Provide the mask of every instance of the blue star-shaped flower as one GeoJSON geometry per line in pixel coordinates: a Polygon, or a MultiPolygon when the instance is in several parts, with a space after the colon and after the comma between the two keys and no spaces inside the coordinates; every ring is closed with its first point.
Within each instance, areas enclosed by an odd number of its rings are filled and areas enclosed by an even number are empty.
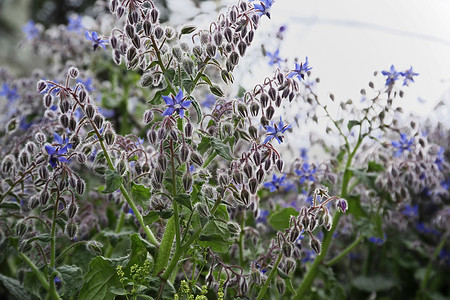
{"type": "Polygon", "coordinates": [[[297,77],[300,82],[303,78],[304,80],[305,75],[308,71],[312,69],[309,65],[308,57],[305,58],[305,63],[300,63],[299,65],[296,61],[295,65],[295,69],[290,72],[287,76],[287,78],[291,78],[295,76],[297,76],[297,77]]]}
{"type": "Polygon", "coordinates": [[[254,8],[256,12],[261,18],[262,15],[266,15],[270,20],[270,9],[272,5],[274,2],[274,0],[261,0],[260,3],[261,4],[253,4],[254,8]]]}
{"type": "Polygon", "coordinates": [[[274,123],[273,126],[267,125],[266,128],[266,134],[267,136],[263,143],[265,144],[274,138],[278,141],[280,145],[283,141],[284,136],[283,133],[290,128],[291,128],[291,125],[286,125],[285,126],[280,116],[280,121],[278,124],[274,123]]]}
{"type": "Polygon", "coordinates": [[[74,17],[69,17],[68,20],[67,30],[79,33],[81,32],[83,28],[82,23],[82,17],[78,15],[74,17]]]}
{"type": "Polygon", "coordinates": [[[271,193],[279,189],[280,187],[285,186],[286,186],[287,183],[285,181],[286,175],[284,174],[283,176],[279,177],[277,177],[274,173],[273,176],[272,181],[264,183],[263,186],[269,189],[271,193]]]}
{"type": "Polygon", "coordinates": [[[25,33],[28,40],[31,40],[39,36],[39,31],[34,21],[30,20],[22,27],[22,31],[25,33]]]}
{"type": "Polygon", "coordinates": [[[67,153],[69,145],[65,145],[63,148],[57,147],[59,146],[54,147],[50,145],[45,145],[45,148],[47,152],[50,156],[49,162],[53,169],[57,166],[58,161],[68,163],[68,161],[63,155],[67,153]]]}
{"type": "Polygon", "coordinates": [[[391,65],[390,69],[389,71],[383,70],[381,73],[385,76],[387,76],[385,85],[388,86],[393,85],[398,78],[401,74],[401,73],[396,71],[394,65],[391,65]]]}
{"type": "Polygon", "coordinates": [[[308,163],[305,162],[300,169],[295,170],[295,172],[299,177],[300,175],[300,184],[302,184],[306,181],[316,182],[315,181],[314,174],[315,174],[317,170],[315,167],[311,167],[308,163]]]}
{"type": "Polygon", "coordinates": [[[11,102],[13,102],[20,97],[18,93],[17,92],[17,87],[11,88],[8,84],[4,83],[1,90],[0,91],[0,96],[2,96],[9,100],[11,102]]]}
{"type": "Polygon", "coordinates": [[[419,73],[416,73],[414,72],[412,66],[410,69],[400,73],[404,78],[403,86],[404,85],[409,86],[409,83],[414,82],[414,81],[413,77],[419,75],[419,73]]]}
{"type": "Polygon", "coordinates": [[[94,31],[90,32],[86,30],[85,32],[85,36],[87,40],[91,41],[93,46],[94,52],[99,46],[104,48],[105,49],[106,49],[105,46],[108,41],[107,39],[104,39],[98,36],[97,32],[94,31]]]}
{"type": "Polygon", "coordinates": [[[418,206],[417,204],[413,206],[407,205],[405,207],[402,211],[402,214],[405,216],[410,217],[414,217],[418,216],[418,206]]]}
{"type": "Polygon", "coordinates": [[[174,98],[173,95],[169,96],[162,96],[167,106],[165,110],[162,114],[162,116],[169,116],[173,114],[175,112],[179,114],[180,118],[184,118],[184,110],[188,107],[189,107],[191,103],[192,102],[184,99],[182,90],[180,88],[178,93],[174,98]]]}
{"type": "Polygon", "coordinates": [[[399,157],[404,151],[410,151],[411,153],[411,147],[414,141],[414,137],[413,137],[410,139],[408,139],[406,134],[402,133],[401,134],[400,141],[392,141],[391,143],[397,150],[394,154],[395,157],[399,157]]]}
{"type": "Polygon", "coordinates": [[[266,54],[266,56],[270,58],[269,65],[272,66],[275,64],[278,64],[276,65],[280,66],[280,62],[282,62],[282,60],[279,56],[279,49],[278,49],[273,53],[267,51],[266,54]]]}

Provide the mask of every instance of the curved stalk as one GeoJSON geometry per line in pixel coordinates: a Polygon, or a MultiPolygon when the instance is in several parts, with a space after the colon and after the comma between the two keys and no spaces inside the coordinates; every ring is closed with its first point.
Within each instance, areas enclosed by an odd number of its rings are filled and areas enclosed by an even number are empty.
{"type": "Polygon", "coordinates": [[[266,281],[263,286],[258,295],[257,300],[261,300],[265,293],[270,283],[277,272],[277,269],[283,255],[281,250],[274,265],[266,281]]]}

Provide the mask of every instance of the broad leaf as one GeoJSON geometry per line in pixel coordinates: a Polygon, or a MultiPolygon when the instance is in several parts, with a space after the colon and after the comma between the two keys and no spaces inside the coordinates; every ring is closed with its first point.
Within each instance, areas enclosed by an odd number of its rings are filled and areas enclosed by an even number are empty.
{"type": "Polygon", "coordinates": [[[105,174],[106,186],[106,188],[101,192],[104,193],[111,193],[117,190],[121,185],[123,181],[123,179],[121,175],[116,172],[112,170],[108,169],[105,174]]]}
{"type": "Polygon", "coordinates": [[[226,223],[212,220],[207,223],[199,237],[199,245],[203,247],[211,247],[212,250],[218,252],[227,252],[233,243],[230,233],[226,225],[226,223]]]}
{"type": "Polygon", "coordinates": [[[8,291],[12,295],[17,299],[26,300],[37,299],[37,298],[33,296],[25,289],[23,287],[19,282],[18,280],[0,274],[0,280],[4,286],[8,291]]]}
{"type": "Polygon", "coordinates": [[[140,205],[142,207],[146,207],[151,196],[150,189],[140,184],[136,184],[132,183],[131,193],[132,197],[136,204],[140,205]]]}
{"type": "Polygon", "coordinates": [[[176,202],[186,207],[190,210],[192,210],[191,198],[189,194],[180,194],[176,196],[175,195],[174,199],[176,202]]]}
{"type": "Polygon", "coordinates": [[[289,221],[291,216],[298,216],[299,212],[293,208],[291,207],[287,207],[289,208],[285,208],[278,212],[273,213],[269,216],[268,220],[271,226],[275,229],[279,231],[281,231],[289,227],[289,221]]]}
{"type": "Polygon", "coordinates": [[[62,295],[69,297],[75,295],[80,290],[83,280],[83,275],[82,271],[79,267],[72,265],[66,265],[56,268],[56,270],[61,275],[59,276],[62,283],[62,295]]]}

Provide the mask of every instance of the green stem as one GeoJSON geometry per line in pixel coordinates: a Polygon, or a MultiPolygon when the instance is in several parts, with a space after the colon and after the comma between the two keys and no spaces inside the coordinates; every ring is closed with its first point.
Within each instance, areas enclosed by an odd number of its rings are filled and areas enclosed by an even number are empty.
{"type": "Polygon", "coordinates": [[[433,264],[440,252],[443,248],[447,240],[447,236],[448,235],[444,234],[440,242],[433,253],[433,254],[427,266],[426,272],[424,277],[421,283],[419,295],[420,295],[420,298],[423,298],[424,293],[430,276],[433,264]]]}
{"type": "Polygon", "coordinates": [[[261,300],[265,293],[270,283],[275,275],[276,275],[278,266],[280,262],[283,255],[281,251],[280,252],[274,265],[266,281],[263,286],[258,295],[257,300],[261,300]]]}
{"type": "MultiPolygon", "coordinates": [[[[328,252],[331,242],[334,233],[337,228],[340,219],[342,215],[341,213],[336,213],[333,218],[331,231],[325,232],[324,238],[322,244],[322,248],[321,252],[315,259],[313,263],[307,272],[300,286],[297,290],[297,295],[293,298],[298,300],[303,299],[305,295],[309,292],[311,286],[314,280],[318,274],[318,269],[319,265],[323,262],[328,252]]],[[[341,198],[346,198],[347,196],[349,183],[351,179],[352,175],[350,168],[353,159],[358,149],[361,144],[363,139],[360,135],[354,149],[348,156],[343,178],[341,193],[341,198]]]]}
{"type": "Polygon", "coordinates": [[[245,233],[244,229],[245,225],[245,210],[242,214],[241,221],[241,230],[239,236],[239,252],[240,266],[243,267],[244,267],[244,237],[245,233]]]}
{"type": "MultiPolygon", "coordinates": [[[[118,221],[116,225],[115,232],[117,235],[122,229],[124,224],[125,218],[125,213],[121,210],[120,216],[118,221]]],[[[111,256],[114,248],[110,243],[105,253],[105,257],[108,258],[111,256]]]]}
{"type": "Polygon", "coordinates": [[[58,191],[55,202],[55,206],[53,211],[53,215],[51,229],[51,239],[50,260],[50,269],[52,273],[49,278],[49,290],[50,294],[57,294],[56,289],[54,282],[55,275],[53,273],[55,267],[56,255],[56,220],[58,216],[59,196],[59,191],[58,191]]]}
{"type": "Polygon", "coordinates": [[[34,263],[23,253],[19,252],[20,257],[29,265],[33,272],[36,276],[38,280],[46,291],[49,291],[50,286],[42,272],[38,269],[34,263]]]}
{"type": "MultiPolygon", "coordinates": [[[[157,257],[154,268],[154,276],[158,275],[162,271],[164,270],[168,263],[173,242],[175,234],[175,218],[173,215],[168,221],[166,227],[158,252],[157,257]]],[[[175,252],[174,256],[179,251],[179,247],[175,252]]]]}
{"type": "Polygon", "coordinates": [[[344,250],[338,255],[329,261],[324,264],[329,267],[336,263],[344,257],[360,243],[364,238],[364,236],[360,235],[357,239],[344,250]]]}

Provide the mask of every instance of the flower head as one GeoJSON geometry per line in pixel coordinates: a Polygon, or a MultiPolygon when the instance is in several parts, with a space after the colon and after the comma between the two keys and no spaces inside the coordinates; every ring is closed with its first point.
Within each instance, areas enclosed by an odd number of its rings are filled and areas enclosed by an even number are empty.
{"type": "Polygon", "coordinates": [[[405,207],[402,211],[402,214],[407,217],[414,217],[418,216],[418,206],[417,204],[413,206],[407,205],[405,207]]]}
{"type": "Polygon", "coordinates": [[[85,36],[87,40],[91,41],[93,46],[94,52],[99,46],[104,48],[105,49],[106,49],[105,46],[108,41],[107,39],[104,39],[98,36],[97,32],[94,31],[90,32],[86,30],[85,32],[85,36]]]}
{"type": "Polygon", "coordinates": [[[280,62],[282,62],[282,60],[279,56],[279,49],[278,49],[273,53],[267,51],[266,54],[266,56],[270,58],[269,65],[272,66],[275,64],[278,64],[276,65],[280,66],[280,62]]]}
{"type": "Polygon", "coordinates": [[[392,64],[389,71],[383,70],[381,73],[385,76],[387,76],[385,85],[388,86],[389,86],[393,85],[398,78],[401,74],[401,73],[396,71],[394,66],[392,64]]]}
{"type": "Polygon", "coordinates": [[[28,40],[31,40],[38,37],[39,35],[39,30],[36,26],[35,22],[31,20],[30,20],[22,27],[22,31],[25,33],[28,40]]]}
{"type": "Polygon", "coordinates": [[[408,139],[406,134],[402,133],[401,134],[400,141],[392,141],[391,143],[397,150],[394,154],[395,157],[399,157],[404,151],[410,151],[411,153],[411,147],[414,141],[414,137],[413,137],[410,139],[408,139]]]}
{"type": "Polygon", "coordinates": [[[273,176],[272,181],[267,182],[263,184],[265,186],[263,187],[269,188],[270,192],[273,192],[279,189],[280,187],[285,186],[286,186],[287,183],[285,181],[286,175],[284,174],[283,176],[277,177],[274,173],[273,176]]]}
{"type": "Polygon", "coordinates": [[[50,156],[49,162],[53,169],[57,166],[57,162],[65,162],[67,163],[68,161],[63,155],[67,153],[68,149],[72,147],[72,146],[73,145],[69,144],[69,139],[67,138],[64,139],[55,132],[54,137],[55,141],[58,145],[54,147],[50,145],[46,145],[45,148],[47,152],[50,156]]]}
{"type": "Polygon", "coordinates": [[[1,90],[0,91],[0,96],[2,96],[9,100],[10,102],[14,102],[15,100],[19,98],[19,94],[17,92],[17,88],[15,87],[11,88],[8,84],[4,83],[1,90]]]}
{"type": "Polygon", "coordinates": [[[436,158],[435,162],[438,167],[438,169],[442,171],[444,162],[444,155],[445,149],[442,147],[441,146],[437,154],[437,158],[436,158]]]}
{"type": "Polygon", "coordinates": [[[304,63],[300,63],[300,64],[296,62],[295,65],[295,69],[290,72],[287,76],[287,78],[291,78],[295,76],[297,77],[299,81],[302,81],[304,79],[305,75],[308,71],[312,69],[309,65],[308,57],[306,57],[304,63]]]}
{"type": "Polygon", "coordinates": [[[261,18],[262,15],[266,15],[270,20],[270,11],[271,7],[274,2],[274,0],[262,0],[258,2],[260,3],[258,4],[253,4],[255,11],[261,18]]]}
{"type": "Polygon", "coordinates": [[[305,162],[300,169],[295,170],[295,172],[299,177],[300,175],[300,184],[302,184],[306,181],[316,182],[315,181],[314,174],[315,174],[317,170],[316,167],[312,166],[305,162]]]}
{"type": "Polygon", "coordinates": [[[81,32],[83,28],[82,23],[82,17],[79,15],[76,16],[67,18],[69,19],[68,20],[67,30],[79,33],[81,32]]]}
{"type": "Polygon", "coordinates": [[[174,97],[173,95],[169,96],[162,96],[167,106],[165,110],[162,114],[162,116],[169,116],[173,114],[175,112],[179,114],[180,118],[184,118],[184,110],[188,107],[189,107],[191,103],[192,102],[184,99],[182,89],[180,87],[178,94],[174,97]]]}
{"type": "Polygon", "coordinates": [[[338,210],[342,212],[342,213],[346,213],[346,211],[348,207],[347,201],[345,199],[339,198],[337,201],[337,206],[338,210]]]}
{"type": "Polygon", "coordinates": [[[275,138],[278,142],[280,145],[283,141],[284,136],[283,133],[290,128],[291,128],[291,125],[286,125],[285,126],[280,116],[280,121],[278,124],[274,123],[273,126],[267,125],[266,128],[267,136],[263,143],[266,143],[275,138]]]}
{"type": "Polygon", "coordinates": [[[404,78],[403,86],[404,85],[409,86],[409,83],[414,82],[413,76],[416,76],[420,74],[418,73],[413,72],[413,68],[411,67],[410,69],[400,73],[404,78]]]}

